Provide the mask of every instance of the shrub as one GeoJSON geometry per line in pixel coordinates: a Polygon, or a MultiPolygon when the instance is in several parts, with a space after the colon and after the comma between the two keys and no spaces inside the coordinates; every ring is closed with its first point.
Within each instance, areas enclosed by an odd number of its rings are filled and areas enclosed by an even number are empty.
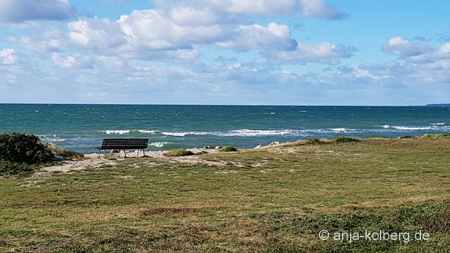
{"type": "Polygon", "coordinates": [[[406,139],[415,138],[413,136],[409,135],[404,135],[398,138],[402,139],[406,139]]]}
{"type": "Polygon", "coordinates": [[[230,152],[237,151],[237,149],[230,145],[231,146],[224,146],[223,148],[219,149],[219,151],[224,152],[230,152]]]}
{"type": "Polygon", "coordinates": [[[167,157],[176,156],[185,156],[194,155],[194,153],[190,151],[183,149],[181,149],[179,150],[170,151],[170,152],[164,154],[164,156],[169,156],[167,157]]]}
{"type": "Polygon", "coordinates": [[[21,163],[32,164],[39,164],[51,161],[54,157],[53,153],[42,144],[40,140],[37,136],[33,135],[29,135],[25,134],[12,132],[13,133],[7,133],[0,135],[0,160],[5,160],[21,164],[21,163]]]}
{"type": "Polygon", "coordinates": [[[439,134],[426,134],[422,137],[427,138],[437,138],[435,139],[442,138],[450,138],[450,131],[449,133],[439,134]]]}
{"type": "Polygon", "coordinates": [[[80,159],[84,158],[84,155],[80,153],[74,151],[66,150],[60,148],[56,145],[52,143],[44,143],[45,148],[52,152],[54,156],[59,157],[67,158],[68,159],[80,159]]]}
{"type": "Polygon", "coordinates": [[[29,165],[25,163],[21,163],[13,162],[6,160],[0,160],[0,175],[8,175],[13,174],[26,173],[34,170],[33,169],[30,165],[29,165]]]}
{"type": "Polygon", "coordinates": [[[356,142],[360,141],[358,139],[346,136],[339,136],[335,138],[335,141],[338,142],[356,142]]]}
{"type": "Polygon", "coordinates": [[[316,137],[311,137],[307,139],[307,142],[310,144],[318,144],[320,143],[320,139],[316,137]]]}

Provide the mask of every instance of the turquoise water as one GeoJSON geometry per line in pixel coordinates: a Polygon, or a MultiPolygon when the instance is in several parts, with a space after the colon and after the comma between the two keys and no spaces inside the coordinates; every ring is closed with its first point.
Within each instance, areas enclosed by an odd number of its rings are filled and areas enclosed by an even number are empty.
{"type": "Polygon", "coordinates": [[[427,133],[443,133],[450,132],[450,107],[379,107],[357,106],[352,107],[334,106],[223,106],[161,105],[90,105],[0,104],[0,132],[23,132],[37,135],[45,142],[52,142],[63,148],[85,153],[97,152],[96,148],[104,138],[150,138],[149,150],[201,147],[208,145],[233,145],[239,148],[252,148],[260,144],[266,145],[274,141],[284,142],[305,139],[310,137],[331,138],[342,135],[362,138],[375,137],[390,137],[394,138],[404,135],[418,136],[427,133]]]}

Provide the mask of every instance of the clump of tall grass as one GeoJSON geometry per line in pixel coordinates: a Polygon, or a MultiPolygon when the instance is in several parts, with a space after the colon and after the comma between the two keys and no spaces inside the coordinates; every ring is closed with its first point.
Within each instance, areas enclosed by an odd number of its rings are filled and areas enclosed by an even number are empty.
{"type": "Polygon", "coordinates": [[[181,150],[174,150],[166,153],[163,155],[169,157],[180,156],[187,156],[194,155],[194,153],[190,151],[183,149],[179,149],[181,150]]]}
{"type": "Polygon", "coordinates": [[[337,142],[359,142],[359,139],[354,138],[346,136],[339,136],[334,139],[337,142]]]}
{"type": "Polygon", "coordinates": [[[63,149],[59,148],[56,144],[52,143],[44,143],[44,145],[47,149],[51,151],[55,157],[60,157],[73,160],[79,160],[84,158],[84,155],[80,153],[73,151],[63,149]]]}
{"type": "Polygon", "coordinates": [[[230,152],[237,151],[236,147],[235,149],[234,146],[228,145],[230,146],[224,146],[223,148],[219,149],[219,151],[224,152],[230,152]]]}
{"type": "Polygon", "coordinates": [[[450,138],[450,132],[442,134],[426,134],[422,137],[425,138],[433,138],[437,139],[442,138],[450,138]]]}
{"type": "Polygon", "coordinates": [[[319,138],[315,137],[311,137],[307,139],[307,143],[310,144],[320,144],[321,142],[319,138]]]}

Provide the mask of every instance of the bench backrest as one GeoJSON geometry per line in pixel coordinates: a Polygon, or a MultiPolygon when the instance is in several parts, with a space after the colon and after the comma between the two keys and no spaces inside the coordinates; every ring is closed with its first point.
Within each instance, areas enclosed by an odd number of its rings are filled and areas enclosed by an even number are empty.
{"type": "Polygon", "coordinates": [[[145,149],[148,147],[148,143],[149,139],[144,139],[140,138],[142,139],[104,139],[102,143],[101,149],[145,149]]]}

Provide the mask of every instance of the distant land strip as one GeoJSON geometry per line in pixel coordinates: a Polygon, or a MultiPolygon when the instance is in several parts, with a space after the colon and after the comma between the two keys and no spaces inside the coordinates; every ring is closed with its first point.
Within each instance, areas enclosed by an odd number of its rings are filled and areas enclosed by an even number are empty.
{"type": "Polygon", "coordinates": [[[450,104],[428,104],[425,106],[436,107],[450,107],[450,104]]]}

